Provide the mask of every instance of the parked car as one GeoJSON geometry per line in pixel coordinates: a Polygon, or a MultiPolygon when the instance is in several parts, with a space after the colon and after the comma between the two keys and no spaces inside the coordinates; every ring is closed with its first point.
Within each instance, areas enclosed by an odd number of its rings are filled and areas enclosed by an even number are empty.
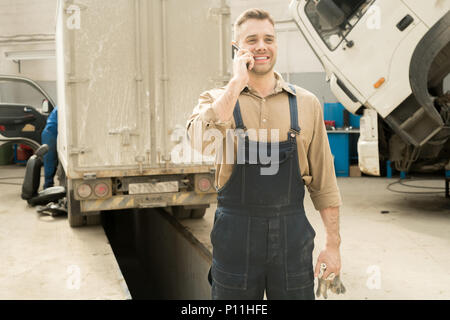
{"type": "Polygon", "coordinates": [[[41,133],[45,127],[47,118],[54,107],[55,103],[46,91],[34,81],[28,78],[10,75],[0,75],[0,146],[7,143],[12,143],[25,144],[35,150],[41,145],[41,133]]]}

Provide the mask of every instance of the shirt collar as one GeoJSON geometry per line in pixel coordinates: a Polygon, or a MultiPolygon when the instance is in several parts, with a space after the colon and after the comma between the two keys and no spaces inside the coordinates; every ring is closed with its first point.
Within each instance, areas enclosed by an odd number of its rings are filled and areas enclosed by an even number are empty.
{"type": "MultiPolygon", "coordinates": [[[[288,83],[286,82],[285,81],[281,75],[281,74],[276,71],[274,71],[274,74],[277,81],[274,92],[274,94],[278,94],[279,93],[283,90],[294,95],[296,95],[296,92],[295,92],[290,88],[288,83]]],[[[245,92],[252,92],[253,90],[248,85],[242,90],[245,92]]]]}
{"type": "Polygon", "coordinates": [[[275,90],[276,93],[278,93],[282,90],[284,90],[294,95],[296,95],[296,92],[292,90],[289,86],[289,85],[283,78],[280,73],[279,73],[275,71],[275,77],[277,80],[277,84],[275,90]]]}

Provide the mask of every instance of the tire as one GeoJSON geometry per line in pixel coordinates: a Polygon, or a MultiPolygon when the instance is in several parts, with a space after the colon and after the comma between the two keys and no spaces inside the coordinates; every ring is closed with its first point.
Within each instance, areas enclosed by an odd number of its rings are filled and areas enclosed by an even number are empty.
{"type": "Polygon", "coordinates": [[[172,208],[173,216],[177,219],[187,219],[191,217],[191,213],[192,211],[191,209],[187,209],[183,206],[173,206],[172,208]]]}
{"type": "Polygon", "coordinates": [[[428,86],[429,92],[432,96],[437,97],[442,96],[444,93],[443,89],[444,79],[448,76],[450,69],[450,41],[439,53],[434,59],[430,67],[428,77],[428,86]]]}
{"type": "Polygon", "coordinates": [[[200,209],[193,209],[191,213],[191,219],[202,219],[204,217],[207,208],[202,208],[200,209]]]}
{"type": "Polygon", "coordinates": [[[98,214],[95,214],[86,216],[86,225],[92,226],[96,225],[100,225],[101,223],[101,216],[99,211],[98,214]]]}
{"type": "Polygon", "coordinates": [[[440,87],[443,80],[450,70],[450,33],[449,29],[450,23],[450,12],[447,12],[437,23],[432,26],[418,43],[411,58],[409,74],[412,93],[416,100],[418,105],[422,107],[428,113],[430,118],[442,119],[434,107],[433,103],[434,97],[429,93],[440,95],[441,88],[440,87]]]}
{"type": "Polygon", "coordinates": [[[58,167],[57,165],[56,175],[58,179],[59,183],[60,186],[64,186],[67,190],[67,182],[66,175],[60,161],[58,159],[58,167]]]}
{"type": "MultiPolygon", "coordinates": [[[[69,189],[68,188],[67,197],[67,201],[68,217],[69,225],[73,228],[84,226],[87,222],[87,221],[86,217],[82,215],[80,205],[80,201],[74,199],[73,190],[69,189]]],[[[68,184],[70,188],[71,186],[70,180],[68,184]]]]}

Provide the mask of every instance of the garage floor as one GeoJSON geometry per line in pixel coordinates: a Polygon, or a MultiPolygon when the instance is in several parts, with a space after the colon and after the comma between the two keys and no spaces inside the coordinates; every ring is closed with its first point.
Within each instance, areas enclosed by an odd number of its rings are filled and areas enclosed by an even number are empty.
{"type": "MultiPolygon", "coordinates": [[[[337,178],[343,199],[343,206],[341,210],[341,253],[342,267],[341,278],[347,290],[345,295],[329,294],[329,299],[450,299],[450,199],[444,198],[444,193],[432,195],[405,194],[390,192],[385,188],[397,179],[368,177],[358,178],[337,178]],[[380,211],[390,211],[384,215],[380,211]]],[[[215,207],[210,207],[203,221],[185,220],[181,222],[202,242],[211,249],[209,234],[212,226],[215,207]]],[[[324,227],[319,213],[315,210],[308,194],[305,195],[305,207],[308,218],[316,231],[314,255],[315,262],[325,241],[324,227]]],[[[418,182],[410,181],[408,185],[424,185],[430,187],[444,187],[444,180],[418,182]]],[[[396,184],[392,189],[402,191],[415,192],[442,191],[437,189],[426,189],[409,188],[396,184]]]]}
{"type": "MultiPolygon", "coordinates": [[[[444,198],[444,193],[423,195],[394,193],[385,188],[396,179],[362,177],[362,178],[338,178],[344,204],[341,209],[342,267],[342,279],[348,293],[340,296],[330,294],[329,299],[450,299],[450,204],[450,199],[444,198]]],[[[39,215],[20,198],[21,186],[3,183],[22,183],[20,179],[3,180],[4,177],[24,177],[24,167],[0,167],[0,299],[118,299],[129,298],[124,281],[101,226],[73,229],[69,228],[66,218],[52,218],[39,215]],[[77,289],[76,275],[78,270],[72,266],[79,267],[81,275],[81,287],[77,289]]],[[[215,207],[211,206],[204,219],[180,221],[206,248],[211,249],[209,236],[212,226],[215,207]]],[[[308,193],[304,199],[307,215],[316,232],[314,259],[316,259],[324,243],[324,228],[319,214],[314,209],[308,193]]],[[[419,183],[431,187],[444,187],[443,179],[419,183]]],[[[415,192],[423,190],[395,185],[394,189],[415,192]]],[[[434,188],[426,191],[442,191],[434,188]]],[[[419,184],[412,181],[407,183],[413,185],[419,184]]]]}
{"type": "Polygon", "coordinates": [[[76,300],[85,299],[89,300],[98,299],[127,299],[131,298],[126,284],[104,232],[100,225],[77,229],[70,228],[66,217],[53,217],[38,214],[34,208],[27,206],[27,202],[20,198],[22,179],[15,179],[10,177],[23,177],[26,169],[20,166],[0,166],[0,300],[18,299],[57,300],[61,299],[76,300]]]}

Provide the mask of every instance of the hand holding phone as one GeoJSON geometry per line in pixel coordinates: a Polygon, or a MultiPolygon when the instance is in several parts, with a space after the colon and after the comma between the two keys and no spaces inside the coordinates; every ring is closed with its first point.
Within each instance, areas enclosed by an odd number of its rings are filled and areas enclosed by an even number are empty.
{"type": "MultiPolygon", "coordinates": [[[[234,61],[235,56],[240,49],[241,51],[241,49],[234,40],[232,43],[232,58],[234,61]]],[[[247,65],[247,69],[249,69],[250,63],[249,61],[246,65],[247,65]]]]}
{"type": "Polygon", "coordinates": [[[236,54],[240,49],[234,41],[232,43],[232,57],[233,61],[236,54]]]}

